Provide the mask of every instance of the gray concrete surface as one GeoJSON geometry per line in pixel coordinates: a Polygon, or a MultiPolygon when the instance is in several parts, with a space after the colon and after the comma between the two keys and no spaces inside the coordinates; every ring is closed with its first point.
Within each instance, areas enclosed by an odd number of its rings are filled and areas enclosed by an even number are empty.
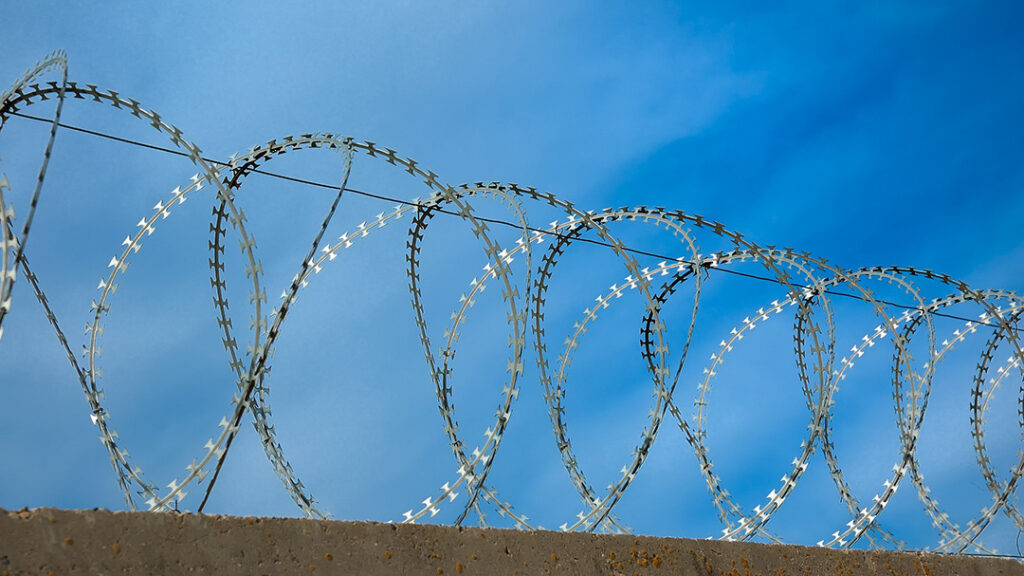
{"type": "Polygon", "coordinates": [[[1024,575],[1024,565],[1008,559],[873,552],[842,552],[813,548],[635,536],[618,536],[351,522],[92,511],[40,510],[0,511],[0,576],[90,574],[101,575],[134,574],[155,576],[193,574],[242,575],[352,574],[372,576],[399,574],[422,575],[531,575],[536,574],[603,575],[856,576],[1024,575]]]}

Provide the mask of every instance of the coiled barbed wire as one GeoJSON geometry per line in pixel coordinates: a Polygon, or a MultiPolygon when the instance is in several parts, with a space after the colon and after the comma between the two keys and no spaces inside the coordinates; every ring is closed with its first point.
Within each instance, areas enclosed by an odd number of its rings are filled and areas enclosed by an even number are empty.
{"type": "MultiPolygon", "coordinates": [[[[755,536],[782,541],[765,527],[793,491],[819,447],[851,520],[818,545],[846,548],[863,539],[872,547],[906,549],[908,545],[880,525],[879,516],[908,476],[941,538],[934,551],[959,552],[971,549],[991,552],[978,538],[1001,511],[1024,531],[1024,517],[1010,501],[1024,471],[1024,450],[1005,479],[996,474],[985,443],[984,420],[995,390],[1013,373],[1024,373],[1024,355],[1016,328],[1024,302],[1010,291],[975,289],[944,274],[900,266],[843,270],[807,253],[756,245],[719,223],[680,211],[639,206],[587,212],[552,194],[516,184],[484,183],[454,187],[443,184],[437,175],[391,149],[329,133],[302,134],[269,141],[223,163],[210,161],[175,127],[138,102],[112,91],[68,81],[66,54],[55,51],[0,96],[0,131],[12,116],[38,102],[57,99],[44,159],[21,231],[17,232],[14,209],[4,195],[10,183],[0,178],[0,340],[19,267],[40,301],[83,391],[129,509],[138,510],[137,496],[148,510],[171,511],[209,477],[199,509],[203,509],[245,414],[250,413],[266,455],[289,495],[307,517],[327,518],[289,463],[277,438],[269,407],[268,360],[297,296],[329,263],[367,237],[408,216],[406,263],[414,317],[443,424],[458,469],[440,490],[403,515],[403,523],[432,517],[463,494],[457,525],[473,513],[486,525],[481,502],[487,502],[522,528],[535,527],[486,482],[518,398],[530,341],[561,460],[585,508],[561,530],[628,531],[612,512],[641,469],[666,418],[674,423],[692,448],[723,526],[721,538],[744,541],[755,536]],[[237,391],[215,432],[181,474],[161,489],[134,464],[115,431],[99,385],[101,340],[120,277],[162,220],[203,189],[215,190],[209,263],[218,327],[237,391]],[[199,169],[190,181],[174,188],[125,239],[100,284],[79,362],[31,269],[25,249],[65,101],[69,96],[125,111],[162,134],[199,169]],[[734,501],[716,473],[707,444],[707,404],[718,369],[750,331],[790,310],[793,314],[794,357],[809,416],[808,436],[779,485],[750,513],[734,501]],[[573,450],[563,404],[569,367],[587,329],[626,292],[637,292],[644,302],[640,346],[654,390],[649,419],[618,478],[601,493],[590,484],[573,450]],[[243,210],[235,201],[246,177],[277,156],[318,148],[334,150],[342,156],[344,171],[333,201],[290,284],[275,307],[269,307],[260,259],[243,210]],[[986,342],[973,379],[971,417],[973,446],[993,502],[962,527],[952,522],[928,489],[918,466],[917,445],[937,366],[982,325],[996,328],[986,342]],[[891,475],[866,505],[854,495],[835,456],[831,428],[834,395],[859,358],[886,339],[892,345],[892,389],[901,447],[891,475]],[[452,359],[468,313],[489,283],[499,283],[508,321],[507,375],[493,424],[486,429],[484,443],[467,452],[454,412],[452,359]],[[722,339],[698,383],[692,424],[681,412],[678,386],[693,338],[706,273],[745,263],[759,264],[787,295],[762,305],[722,339]],[[438,346],[431,340],[420,281],[422,243],[433,217],[443,213],[463,219],[480,243],[487,263],[460,298],[438,346]],[[625,268],[626,276],[588,307],[552,360],[545,325],[547,294],[561,258],[576,241],[596,242],[609,247],[625,268]],[[340,203],[357,156],[382,161],[423,182],[427,197],[405,202],[327,243],[323,239],[340,203]],[[618,221],[642,222],[671,232],[686,256],[643,268],[611,228],[618,221]],[[249,286],[250,331],[244,353],[229,312],[224,257],[228,232],[237,235],[249,286]],[[835,314],[830,298],[840,286],[870,306],[879,324],[844,356],[837,351],[835,314]],[[676,363],[671,365],[663,306],[685,285],[693,294],[690,318],[676,363]],[[494,199],[510,213],[519,238],[512,245],[502,245],[473,205],[478,198],[494,199]],[[946,309],[965,302],[981,306],[985,311],[939,343],[932,320],[946,309]],[[892,285],[916,303],[894,316],[868,286],[875,281],[892,285]],[[540,203],[565,215],[542,229],[530,225],[528,203],[540,203]],[[731,244],[729,249],[702,255],[697,241],[702,234],[731,244]],[[927,361],[915,363],[909,343],[920,331],[927,340],[927,361]],[[922,279],[947,291],[942,297],[926,300],[916,283],[922,279]],[[1005,362],[995,362],[995,353],[1005,345],[1011,349],[1005,362]],[[36,80],[55,70],[61,79],[40,84],[36,80]],[[546,243],[537,266],[533,253],[546,243]]],[[[1018,397],[1024,427],[1024,385],[1020,385],[1018,397]]]]}

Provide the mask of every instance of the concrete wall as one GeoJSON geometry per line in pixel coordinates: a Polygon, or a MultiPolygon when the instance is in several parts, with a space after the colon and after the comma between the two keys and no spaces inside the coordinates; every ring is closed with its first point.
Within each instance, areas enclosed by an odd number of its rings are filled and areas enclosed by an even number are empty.
{"type": "Polygon", "coordinates": [[[478,529],[431,526],[283,519],[39,509],[14,512],[0,510],[0,576],[88,574],[133,574],[157,576],[190,574],[245,575],[327,574],[392,575],[499,575],[528,574],[796,576],[809,575],[899,575],[932,576],[957,575],[1024,575],[1024,565],[1007,559],[870,552],[840,552],[815,548],[646,537],[478,529]]]}

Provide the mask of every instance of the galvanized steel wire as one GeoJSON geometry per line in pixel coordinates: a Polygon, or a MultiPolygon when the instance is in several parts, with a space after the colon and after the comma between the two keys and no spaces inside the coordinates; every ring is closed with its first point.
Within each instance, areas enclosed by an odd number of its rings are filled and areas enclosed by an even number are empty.
{"type": "MultiPolygon", "coordinates": [[[[1005,476],[994,470],[985,442],[984,422],[994,391],[1024,368],[1017,326],[1024,303],[1014,292],[974,288],[945,274],[899,266],[845,270],[807,253],[757,245],[719,223],[677,210],[639,206],[592,211],[532,187],[498,183],[450,186],[415,161],[378,144],[329,133],[308,133],[272,140],[222,163],[208,158],[175,127],[149,108],[116,92],[67,80],[67,56],[55,51],[0,96],[0,129],[33,105],[55,99],[57,105],[34,192],[19,232],[5,181],[0,181],[0,345],[19,269],[39,299],[75,373],[129,509],[175,511],[190,491],[203,490],[202,509],[244,418],[250,413],[267,456],[291,498],[307,517],[327,517],[289,462],[277,438],[269,408],[267,370],[274,346],[302,289],[343,252],[407,221],[405,260],[414,318],[456,468],[448,482],[401,518],[404,523],[431,518],[444,506],[460,506],[457,524],[473,513],[485,524],[484,501],[526,529],[535,526],[486,482],[522,387],[525,363],[535,362],[561,460],[583,505],[580,513],[560,526],[564,530],[625,532],[625,526],[612,512],[642,468],[667,419],[691,447],[723,525],[721,538],[743,540],[757,536],[781,542],[766,526],[797,486],[814,454],[820,450],[851,520],[818,544],[842,549],[862,540],[874,548],[909,548],[878,520],[899,486],[911,482],[940,536],[935,552],[989,551],[979,537],[1000,513],[1024,531],[1024,517],[1011,501],[1024,470],[1024,452],[1005,476]],[[172,216],[185,201],[203,196],[213,203],[209,248],[210,283],[226,360],[235,378],[236,394],[214,433],[180,474],[163,488],[145,478],[114,429],[99,383],[104,320],[114,304],[117,284],[161,221],[172,216]],[[142,218],[111,259],[94,301],[80,362],[31,269],[26,248],[64,104],[70,99],[110,106],[133,116],[170,140],[172,152],[187,157],[198,171],[142,218]],[[744,511],[717,476],[707,445],[707,402],[720,367],[755,327],[787,314],[793,318],[794,358],[808,413],[808,434],[786,474],[757,507],[744,511]],[[602,491],[593,487],[579,463],[565,418],[564,398],[569,367],[588,328],[626,292],[638,293],[644,304],[640,347],[654,391],[648,420],[618,479],[602,491]],[[332,203],[290,283],[275,305],[268,302],[262,265],[244,212],[235,200],[248,177],[273,158],[310,149],[335,149],[343,159],[344,175],[332,203]],[[979,327],[991,327],[972,382],[972,440],[992,503],[963,526],[950,520],[925,484],[918,461],[918,441],[936,370],[952,349],[978,333],[979,327]],[[868,501],[855,496],[835,456],[831,427],[835,393],[861,356],[887,341],[892,351],[891,387],[901,446],[891,474],[868,501]],[[468,451],[452,406],[454,357],[462,326],[486,286],[498,284],[507,313],[508,349],[501,399],[483,443],[468,451]],[[697,388],[692,419],[680,409],[687,399],[678,385],[690,349],[707,275],[742,265],[759,264],[762,277],[777,283],[786,294],[756,309],[724,337],[707,364],[697,388]],[[488,264],[460,298],[441,337],[427,324],[420,276],[424,238],[436,214],[458,217],[470,227],[488,264]],[[548,296],[563,254],[578,241],[606,245],[626,269],[627,276],[596,298],[564,340],[550,340],[545,319],[548,296]],[[425,195],[396,205],[334,239],[325,238],[355,165],[371,161],[384,162],[421,182],[425,195]],[[642,251],[625,244],[612,229],[620,221],[640,222],[671,232],[682,255],[645,267],[635,257],[642,251]],[[878,325],[844,355],[838,349],[832,299],[837,294],[854,297],[869,305],[878,325]],[[228,236],[235,236],[245,265],[250,321],[248,333],[231,323],[224,258],[228,236]],[[685,286],[690,320],[672,363],[663,308],[685,286]],[[950,316],[948,309],[967,302],[985,310],[949,336],[937,338],[933,318],[950,316]],[[892,303],[876,296],[869,286],[877,281],[890,284],[912,301],[892,313],[892,303]],[[496,200],[510,214],[508,221],[481,217],[473,206],[482,198],[496,200]],[[562,213],[562,218],[541,228],[530,224],[530,207],[539,204],[562,213]],[[518,230],[515,243],[500,243],[490,225],[499,222],[518,230]],[[928,360],[914,362],[909,343],[915,338],[927,340],[928,360]],[[699,247],[705,237],[730,246],[706,255],[699,247]],[[923,296],[920,282],[944,288],[939,298],[923,296]],[[996,351],[1009,348],[1009,358],[997,362],[996,351]],[[40,81],[56,71],[57,80],[40,81]]],[[[1018,401],[1024,407],[1024,385],[1018,384],[1018,401]]]]}

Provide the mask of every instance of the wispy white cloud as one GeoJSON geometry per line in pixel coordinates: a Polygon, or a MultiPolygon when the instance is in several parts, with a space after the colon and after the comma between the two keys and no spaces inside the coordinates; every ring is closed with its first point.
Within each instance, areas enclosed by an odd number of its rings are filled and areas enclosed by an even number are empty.
{"type": "MultiPolygon", "coordinates": [[[[450,182],[500,179],[548,188],[588,209],[639,203],[679,208],[723,221],[763,244],[791,244],[848,266],[900,263],[930,267],[987,286],[1020,289],[1014,269],[1020,214],[1022,99],[1017,7],[913,7],[894,5],[742,10],[656,4],[595,9],[589,4],[536,5],[313,4],[298,12],[278,5],[87,8],[53,3],[9,7],[0,76],[12,80],[41,55],[59,46],[70,51],[72,78],[117,90],[158,110],[212,155],[223,156],[289,133],[326,129],[376,141],[412,156],[450,182]]],[[[449,480],[455,467],[440,428],[404,288],[405,220],[387,236],[331,264],[298,303],[286,325],[271,376],[275,413],[284,446],[327,510],[390,520],[449,480]]],[[[109,401],[133,452],[162,485],[187,464],[214,428],[233,390],[209,302],[205,246],[211,193],[176,212],[140,254],[118,294],[104,358],[109,401]]],[[[0,403],[11,408],[0,426],[0,456],[21,463],[0,485],[0,505],[119,506],[111,472],[70,372],[25,284],[20,282],[0,353],[0,403]]],[[[122,236],[153,203],[191,173],[187,163],[94,141],[62,131],[29,253],[77,352],[96,280],[122,236]]],[[[723,373],[711,419],[714,452],[731,490],[747,509],[761,502],[798,448],[808,414],[793,384],[787,316],[761,332],[723,373]]],[[[627,299],[584,343],[568,384],[569,418],[594,484],[605,485],[638,437],[651,390],[635,347],[640,308],[627,299]]],[[[580,510],[554,445],[531,355],[514,418],[493,477],[496,488],[550,529],[580,510]]],[[[718,529],[689,449],[668,423],[637,485],[620,506],[623,520],[645,531],[705,537],[718,529]]],[[[288,282],[326,200],[310,191],[255,181],[240,196],[260,245],[271,298],[288,282]]],[[[505,314],[493,291],[471,318],[456,366],[456,404],[470,449],[490,422],[504,373],[505,314]]],[[[295,514],[249,429],[233,449],[212,508],[233,513],[295,514]]],[[[483,262],[467,231],[437,223],[431,227],[428,283],[430,328],[440,334],[454,300],[483,262]]],[[[678,396],[686,415],[700,368],[718,333],[750,313],[743,307],[771,291],[722,282],[716,274],[701,320],[700,338],[678,396]]],[[[551,313],[552,347],[605,283],[591,268],[613,262],[609,283],[621,281],[619,263],[580,252],[559,273],[551,299],[572,309],[551,313]]],[[[801,527],[815,514],[846,522],[820,457],[772,528],[805,543],[819,539],[801,527]]],[[[862,417],[837,415],[862,435],[836,439],[852,475],[876,470],[876,452],[846,442],[882,447],[894,428],[890,409],[873,409],[862,417]]],[[[15,118],[0,136],[0,171],[9,173],[22,196],[39,163],[22,151],[15,118]]],[[[386,174],[387,165],[358,162],[353,175],[360,187],[408,198],[426,192],[415,181],[386,174]]],[[[69,103],[67,119],[160,142],[144,128],[79,101],[69,103]]],[[[334,182],[339,160],[311,155],[269,166],[334,182]]],[[[237,326],[247,325],[246,283],[235,259],[229,283],[237,326]]],[[[385,208],[346,197],[339,220],[354,225],[385,208]]],[[[970,466],[958,457],[929,459],[929,475],[955,477],[970,466]]],[[[882,384],[862,398],[845,404],[884,406],[882,384]]],[[[677,251],[677,247],[638,232],[644,248],[677,251]]],[[[907,531],[926,543],[925,530],[910,523],[907,531]]]]}

